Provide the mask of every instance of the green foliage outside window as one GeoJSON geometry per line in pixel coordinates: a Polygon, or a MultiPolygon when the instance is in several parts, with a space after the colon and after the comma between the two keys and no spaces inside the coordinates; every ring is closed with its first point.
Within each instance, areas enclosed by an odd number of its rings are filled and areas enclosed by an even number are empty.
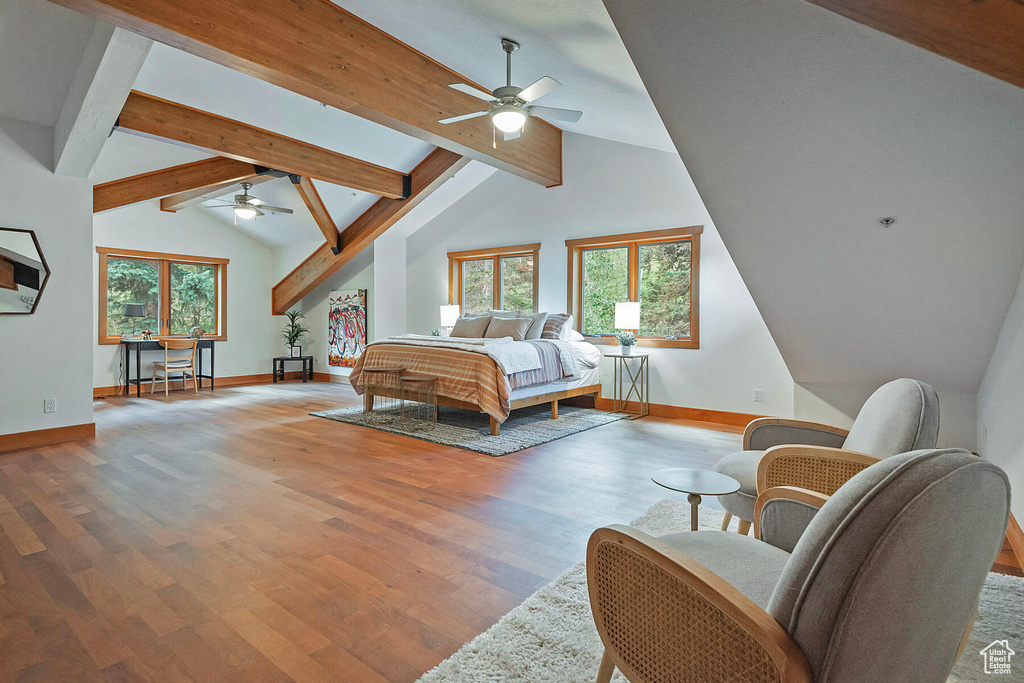
{"type": "Polygon", "coordinates": [[[628,301],[629,266],[628,261],[629,247],[622,247],[587,249],[582,252],[582,275],[583,333],[595,335],[615,333],[614,318],[615,303],[628,301]]]}
{"type": "Polygon", "coordinates": [[[217,330],[216,319],[216,289],[217,279],[216,266],[199,264],[177,263],[169,263],[171,290],[170,294],[171,310],[169,326],[171,334],[187,334],[191,328],[198,325],[211,334],[217,330]]]}
{"type": "Polygon", "coordinates": [[[122,333],[131,332],[134,323],[137,332],[146,329],[159,331],[159,261],[108,257],[107,262],[107,335],[119,337],[122,333]],[[123,312],[124,305],[129,303],[142,303],[145,307],[146,317],[133,319],[124,317],[123,312]]]}
{"type": "Polygon", "coordinates": [[[644,244],[639,245],[640,272],[639,276],[641,311],[641,327],[639,333],[643,336],[688,338],[690,334],[690,324],[691,244],[687,242],[644,244]]]}
{"type": "Polygon", "coordinates": [[[485,313],[493,307],[494,269],[494,258],[462,260],[462,283],[461,312],[466,313],[485,313]]]}
{"type": "Polygon", "coordinates": [[[534,265],[532,256],[513,256],[501,258],[502,277],[501,290],[501,310],[533,311],[533,271],[534,265]]]}

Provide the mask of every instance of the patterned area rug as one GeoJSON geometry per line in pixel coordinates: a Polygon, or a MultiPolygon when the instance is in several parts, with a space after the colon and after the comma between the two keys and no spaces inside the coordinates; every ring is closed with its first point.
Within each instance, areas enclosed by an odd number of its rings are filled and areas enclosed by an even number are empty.
{"type": "Polygon", "coordinates": [[[551,420],[549,404],[513,410],[508,421],[502,424],[499,436],[490,436],[489,417],[483,413],[439,406],[437,426],[430,432],[409,432],[402,429],[397,418],[397,411],[390,413],[375,413],[391,417],[393,423],[385,425],[366,425],[361,406],[309,413],[315,416],[395,433],[440,444],[458,447],[492,456],[503,456],[623,419],[623,415],[590,409],[567,406],[559,406],[559,419],[551,420]]]}
{"type": "MultiPolygon", "coordinates": [[[[420,683],[592,683],[596,676],[603,648],[593,623],[588,598],[584,563],[580,562],[500,619],[496,624],[419,679],[420,683]]],[[[946,683],[974,683],[989,680],[1024,681],[1024,663],[1013,662],[1010,676],[985,676],[980,650],[994,640],[1008,639],[1011,647],[1024,643],[1024,621],[1020,617],[1020,607],[1024,602],[1024,579],[990,573],[980,598],[978,615],[968,645],[946,683]]],[[[677,500],[662,500],[630,524],[654,536],[689,530],[689,506],[677,500]]],[[[720,529],[723,512],[703,507],[700,511],[700,529],[720,529]]],[[[612,682],[627,683],[617,670],[612,682]]]]}

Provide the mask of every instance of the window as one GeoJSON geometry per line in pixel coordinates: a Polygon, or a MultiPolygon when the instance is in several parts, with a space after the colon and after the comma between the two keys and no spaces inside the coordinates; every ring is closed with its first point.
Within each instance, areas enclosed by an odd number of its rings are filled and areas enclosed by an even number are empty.
{"type": "Polygon", "coordinates": [[[162,337],[187,336],[191,328],[198,325],[206,330],[207,335],[222,340],[226,339],[226,282],[228,259],[145,252],[98,247],[99,259],[99,344],[119,344],[121,335],[134,329],[138,332],[145,329],[155,330],[162,337]],[[131,318],[123,316],[124,305],[130,303],[142,303],[145,308],[145,318],[131,318]]]}
{"type": "Polygon", "coordinates": [[[575,316],[577,329],[595,343],[615,344],[614,306],[616,302],[637,301],[641,303],[640,329],[636,331],[639,345],[687,348],[699,348],[698,303],[699,243],[702,225],[684,228],[565,241],[568,251],[568,287],[569,307],[575,316]]]}
{"type": "Polygon", "coordinates": [[[509,247],[457,252],[449,252],[449,302],[461,305],[462,312],[482,313],[492,309],[530,311],[536,312],[538,288],[538,264],[539,243],[509,247]]]}

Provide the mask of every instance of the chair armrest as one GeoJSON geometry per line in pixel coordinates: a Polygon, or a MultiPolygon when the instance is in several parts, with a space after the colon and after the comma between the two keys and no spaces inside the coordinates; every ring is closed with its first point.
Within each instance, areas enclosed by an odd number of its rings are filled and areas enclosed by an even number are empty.
{"type": "Polygon", "coordinates": [[[814,514],[809,513],[806,505],[819,510],[830,497],[805,488],[786,486],[777,486],[765,490],[758,495],[755,503],[753,525],[755,538],[763,540],[790,553],[814,514]],[[766,509],[771,511],[780,506],[784,508],[771,516],[767,537],[761,536],[764,525],[763,515],[766,509]],[[786,505],[795,509],[785,510],[786,505]]]}
{"type": "Polygon", "coordinates": [[[597,529],[589,540],[586,565],[589,593],[595,624],[606,649],[605,655],[630,680],[739,680],[757,683],[780,680],[789,683],[812,683],[811,670],[800,648],[778,622],[745,595],[695,560],[653,537],[626,526],[616,525],[597,529]]]}
{"type": "Polygon", "coordinates": [[[880,460],[875,456],[841,449],[818,446],[785,445],[771,448],[760,458],[757,469],[756,484],[758,495],[770,488],[782,486],[799,487],[831,496],[836,490],[857,473],[880,460]]]}
{"type": "Polygon", "coordinates": [[[813,444],[841,448],[849,431],[844,429],[824,424],[791,419],[767,417],[753,420],[746,427],[743,438],[743,450],[766,450],[774,446],[785,444],[813,444]]]}

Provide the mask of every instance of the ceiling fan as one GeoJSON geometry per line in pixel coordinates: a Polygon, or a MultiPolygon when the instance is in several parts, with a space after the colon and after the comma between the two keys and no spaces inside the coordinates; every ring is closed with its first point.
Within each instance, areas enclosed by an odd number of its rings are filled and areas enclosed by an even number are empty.
{"type": "Polygon", "coordinates": [[[244,181],[241,185],[244,193],[234,195],[234,201],[212,206],[211,208],[232,208],[236,217],[248,220],[265,215],[265,212],[292,214],[293,209],[268,205],[248,193],[253,184],[244,181]]]}
{"type": "Polygon", "coordinates": [[[511,55],[521,47],[518,43],[507,38],[502,38],[501,43],[506,55],[506,85],[498,87],[491,93],[487,93],[475,87],[461,83],[450,84],[449,87],[489,102],[493,108],[439,120],[440,124],[449,124],[490,114],[493,125],[503,132],[504,140],[513,140],[519,137],[529,115],[540,115],[546,118],[560,121],[577,122],[584,112],[573,110],[533,105],[529,104],[559,87],[561,83],[548,76],[544,76],[524,89],[511,85],[511,55]]]}

